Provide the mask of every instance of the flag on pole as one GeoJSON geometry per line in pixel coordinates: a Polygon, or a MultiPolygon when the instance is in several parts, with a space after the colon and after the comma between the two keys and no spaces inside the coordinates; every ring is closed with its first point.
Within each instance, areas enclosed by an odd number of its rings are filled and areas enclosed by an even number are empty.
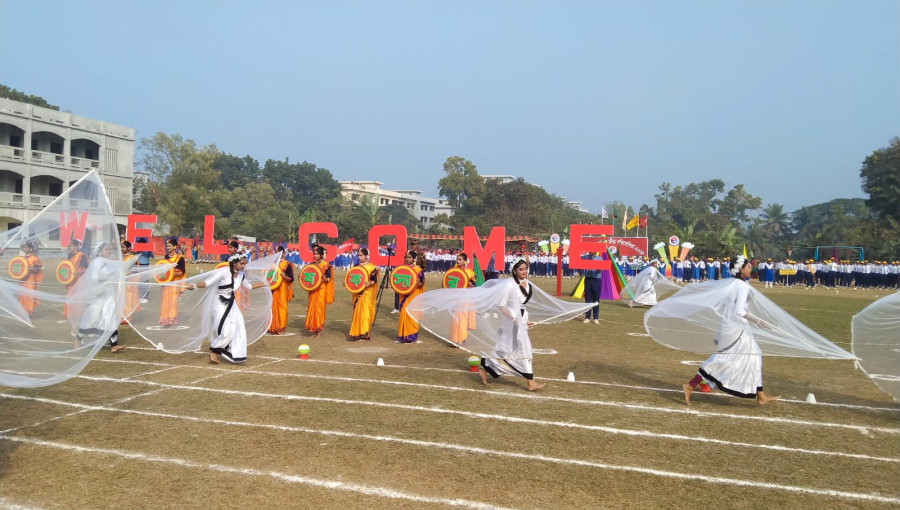
{"type": "Polygon", "coordinates": [[[485,279],[484,278],[484,274],[480,266],[478,259],[473,254],[473,270],[475,274],[475,286],[479,287],[484,284],[485,279]]]}
{"type": "Polygon", "coordinates": [[[747,253],[746,246],[744,243],[743,247],[743,251],[742,253],[745,260],[747,259],[747,253]]]}
{"type": "Polygon", "coordinates": [[[607,210],[606,210],[604,206],[601,211],[601,218],[604,219],[608,219],[609,217],[607,210]]]}
{"type": "Polygon", "coordinates": [[[648,223],[648,215],[644,215],[640,220],[639,225],[640,228],[646,228],[648,223]]]}
{"type": "Polygon", "coordinates": [[[627,227],[627,229],[631,229],[637,227],[639,224],[640,218],[639,214],[635,214],[628,222],[627,227]]]}
{"type": "Polygon", "coordinates": [[[618,217],[616,208],[613,208],[613,219],[617,219],[618,217]]]}
{"type": "Polygon", "coordinates": [[[627,229],[628,210],[628,206],[626,206],[625,212],[623,215],[623,220],[622,225],[623,229],[627,229]]]}
{"type": "Polygon", "coordinates": [[[570,295],[572,297],[579,299],[583,299],[585,278],[586,277],[582,276],[570,295]]]}
{"type": "Polygon", "coordinates": [[[354,240],[354,238],[349,238],[348,240],[341,244],[337,247],[337,252],[338,254],[351,251],[354,240]]]}

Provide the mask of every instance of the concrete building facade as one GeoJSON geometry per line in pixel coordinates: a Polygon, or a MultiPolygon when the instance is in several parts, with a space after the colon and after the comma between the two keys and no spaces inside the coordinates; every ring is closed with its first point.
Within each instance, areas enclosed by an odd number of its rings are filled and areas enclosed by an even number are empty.
{"type": "Polygon", "coordinates": [[[134,129],[102,121],[44,108],[0,97],[0,231],[5,231],[28,221],[87,173],[96,168],[99,172],[117,222],[123,226],[127,224],[127,216],[131,214],[134,179],[134,129]]]}
{"type": "Polygon", "coordinates": [[[434,223],[434,218],[437,214],[444,213],[449,216],[453,214],[452,210],[443,199],[430,198],[422,196],[422,192],[417,190],[388,190],[381,187],[383,183],[376,181],[339,181],[341,186],[341,192],[344,197],[357,204],[365,195],[376,202],[379,206],[398,205],[405,207],[419,222],[422,227],[426,228],[434,223]]]}

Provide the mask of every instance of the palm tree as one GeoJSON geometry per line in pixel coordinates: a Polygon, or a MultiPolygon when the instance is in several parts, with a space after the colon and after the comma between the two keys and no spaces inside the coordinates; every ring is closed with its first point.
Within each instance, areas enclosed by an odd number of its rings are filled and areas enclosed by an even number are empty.
{"type": "Polygon", "coordinates": [[[784,236],[788,231],[789,219],[789,215],[785,212],[782,204],[774,203],[765,207],[760,217],[763,221],[763,229],[772,241],[777,241],[784,236]]]}

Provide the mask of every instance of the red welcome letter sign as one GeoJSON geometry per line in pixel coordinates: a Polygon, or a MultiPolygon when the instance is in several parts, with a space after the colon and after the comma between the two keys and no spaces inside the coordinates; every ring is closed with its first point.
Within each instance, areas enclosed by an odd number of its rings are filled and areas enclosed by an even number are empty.
{"type": "MultiPolygon", "coordinates": [[[[334,223],[326,222],[319,222],[317,223],[303,223],[298,229],[298,239],[301,246],[300,253],[301,260],[306,263],[311,263],[314,261],[313,254],[311,250],[306,249],[309,243],[309,237],[314,234],[322,234],[335,239],[338,235],[338,228],[334,223]]],[[[337,248],[331,245],[327,246],[322,245],[326,251],[325,260],[330,262],[336,258],[337,252],[337,248]]]]}
{"type": "Polygon", "coordinates": [[[214,238],[214,231],[215,217],[211,215],[206,215],[204,221],[203,241],[202,245],[204,254],[219,255],[228,253],[227,246],[226,244],[216,244],[214,238]]]}
{"type": "Polygon", "coordinates": [[[64,211],[60,211],[60,247],[66,247],[72,237],[80,241],[84,241],[84,236],[87,223],[88,212],[86,210],[79,213],[75,211],[69,211],[67,219],[64,211]]]}
{"type": "Polygon", "coordinates": [[[611,270],[611,262],[608,260],[602,260],[582,259],[582,255],[586,254],[600,252],[602,253],[606,252],[607,244],[605,240],[586,240],[582,237],[586,235],[598,236],[602,235],[611,236],[613,233],[613,225],[594,225],[572,224],[570,227],[569,267],[573,269],[611,270]]]}
{"type": "Polygon", "coordinates": [[[378,266],[385,266],[389,264],[395,266],[403,264],[403,255],[407,248],[407,231],[405,227],[401,225],[376,225],[370,229],[368,238],[369,246],[370,262],[378,266]],[[389,261],[387,256],[380,255],[378,248],[380,238],[384,236],[394,236],[396,241],[396,249],[389,261]]]}
{"type": "Polygon", "coordinates": [[[464,242],[463,251],[471,255],[473,263],[476,258],[478,259],[480,268],[485,271],[491,257],[494,256],[495,263],[495,267],[499,264],[501,271],[504,263],[505,247],[505,227],[501,226],[493,226],[483,248],[480,242],[475,227],[467,225],[464,229],[464,242]]]}
{"type": "Polygon", "coordinates": [[[153,245],[149,240],[152,235],[152,228],[138,228],[137,223],[148,223],[155,224],[157,220],[157,215],[141,215],[133,214],[128,216],[128,221],[126,235],[126,239],[132,243],[132,249],[134,252],[149,251],[153,251],[153,245]],[[142,237],[148,240],[148,242],[142,243],[136,243],[135,238],[142,237]]]}

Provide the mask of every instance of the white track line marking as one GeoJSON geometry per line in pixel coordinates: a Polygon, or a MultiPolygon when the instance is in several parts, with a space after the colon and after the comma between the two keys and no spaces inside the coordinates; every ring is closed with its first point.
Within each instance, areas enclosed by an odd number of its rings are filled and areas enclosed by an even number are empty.
{"type": "Polygon", "coordinates": [[[469,508],[489,510],[506,510],[506,508],[471,500],[428,497],[390,489],[294,475],[272,471],[264,471],[248,468],[241,468],[217,464],[203,464],[178,458],[151,455],[115,449],[88,447],[57,442],[0,435],[0,439],[64,450],[114,456],[147,462],[171,464],[187,468],[216,471],[222,473],[272,478],[286,482],[310,485],[322,488],[385,498],[469,508]]]}
{"type": "MultiPolygon", "coordinates": [[[[120,382],[194,391],[201,391],[246,397],[251,396],[289,400],[312,401],[347,404],[365,405],[419,411],[434,412],[492,418],[492,415],[429,407],[356,400],[298,395],[290,395],[230,390],[223,389],[159,383],[148,381],[125,380],[107,377],[87,376],[77,376],[84,379],[101,382],[120,382]]],[[[691,410],[678,410],[626,404],[620,404],[554,397],[546,397],[497,392],[489,392],[495,395],[556,401],[641,409],[645,408],[655,411],[695,415],[699,417],[718,417],[759,421],[813,427],[845,428],[867,434],[872,431],[890,434],[900,434],[900,429],[885,428],[823,422],[752,416],[732,415],[721,413],[702,413],[691,410]]],[[[465,388],[419,385],[427,387],[461,391],[477,391],[465,388]]],[[[521,421],[525,423],[551,423],[538,420],[506,418],[512,421],[521,421]]],[[[415,383],[405,383],[393,382],[398,385],[415,385],[415,383]]],[[[562,423],[562,426],[574,426],[568,423],[562,423]]],[[[587,428],[591,426],[579,426],[587,428]]]]}
{"type": "MultiPolygon", "coordinates": [[[[0,435],[0,439],[64,450],[115,456],[142,461],[173,464],[184,467],[218,471],[224,473],[255,476],[266,476],[290,482],[312,485],[324,488],[358,493],[380,497],[482,509],[501,508],[485,503],[459,499],[451,499],[427,497],[389,489],[312,478],[275,472],[213,464],[202,464],[178,458],[158,456],[120,450],[72,445],[59,442],[0,435]]],[[[571,459],[558,459],[549,457],[511,452],[499,452],[505,456],[521,459],[561,463],[617,471],[637,473],[661,477],[714,484],[759,488],[826,497],[837,497],[847,499],[879,502],[893,504],[900,504],[900,498],[871,494],[803,487],[718,477],[712,477],[631,466],[616,465],[571,459]]],[[[460,450],[488,455],[493,451],[457,445],[460,450]]]]}
{"type": "MultiPolygon", "coordinates": [[[[46,404],[79,408],[83,412],[92,411],[117,412],[142,416],[178,419],[202,423],[222,424],[246,427],[255,427],[297,432],[315,433],[387,441],[395,441],[400,443],[443,447],[447,443],[434,443],[403,438],[396,438],[298,427],[251,423],[147,411],[111,407],[125,401],[117,401],[108,405],[96,406],[52,399],[13,395],[0,394],[0,398],[40,402],[46,404]]],[[[871,461],[894,463],[900,463],[900,458],[895,458],[831,451],[813,450],[775,445],[758,444],[706,438],[699,436],[690,436],[599,426],[585,426],[567,422],[567,428],[581,428],[585,427],[610,434],[682,441],[690,441],[723,446],[753,448],[791,453],[841,457],[871,461]]],[[[485,415],[502,421],[505,417],[501,415],[485,415]]],[[[543,422],[542,425],[558,426],[558,422],[543,422]]],[[[155,392],[149,392],[140,396],[148,395],[155,392]]]]}
{"type": "MultiPolygon", "coordinates": [[[[680,394],[684,391],[679,389],[652,387],[580,380],[572,382],[565,379],[547,378],[540,379],[555,382],[563,382],[569,384],[577,384],[601,386],[645,391],[675,393],[680,394]]],[[[814,405],[818,407],[832,407],[865,410],[896,412],[900,412],[900,407],[877,407],[848,404],[820,402],[813,404],[807,404],[805,400],[784,398],[778,401],[784,403],[792,403],[804,405],[814,405]]],[[[289,361],[307,363],[317,363],[356,366],[372,366],[372,363],[314,359],[301,360],[294,357],[281,358],[268,356],[253,356],[257,359],[265,359],[281,361],[289,361]]],[[[432,367],[410,366],[389,364],[379,368],[389,369],[387,368],[426,371],[432,371],[454,373],[469,373],[463,369],[452,369],[432,367]]],[[[146,362],[130,360],[114,360],[107,358],[95,358],[95,361],[139,364],[144,363],[164,366],[166,363],[154,362],[146,362]]],[[[735,398],[719,392],[705,395],[720,398],[735,398]]],[[[134,350],[141,350],[156,351],[156,349],[135,347],[134,350]]],[[[198,368],[193,365],[176,365],[187,367],[198,368]]]]}

